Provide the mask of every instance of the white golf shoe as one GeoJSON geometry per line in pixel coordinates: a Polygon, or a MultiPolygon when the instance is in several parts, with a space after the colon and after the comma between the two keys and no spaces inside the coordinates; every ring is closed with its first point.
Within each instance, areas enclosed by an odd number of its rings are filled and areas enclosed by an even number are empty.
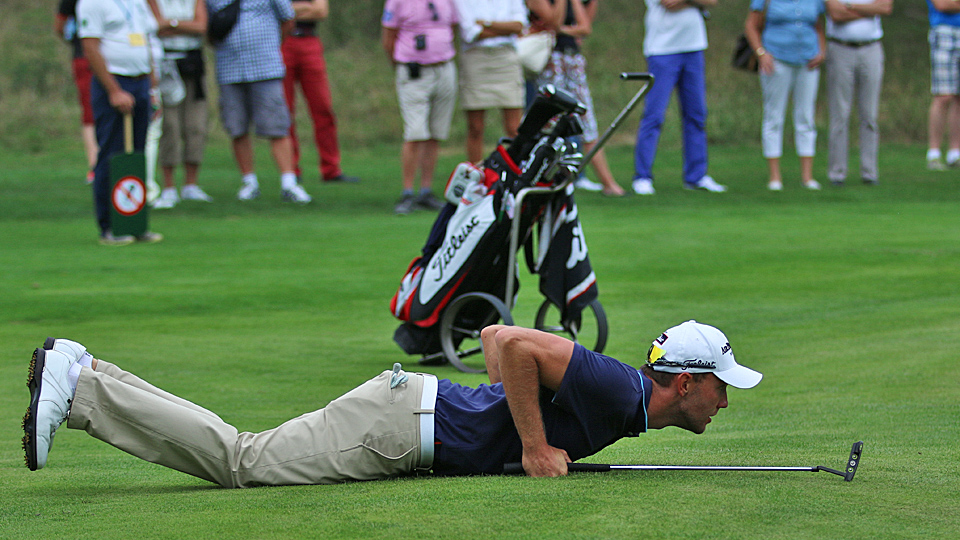
{"type": "Polygon", "coordinates": [[[54,350],[65,354],[72,359],[80,360],[86,357],[89,359],[84,365],[90,365],[93,357],[86,349],[83,345],[73,341],[60,338],[60,339],[49,337],[44,341],[43,350],[54,350]]]}
{"type": "MultiPolygon", "coordinates": [[[[69,380],[68,371],[79,358],[68,352],[61,352],[56,350],[36,349],[30,363],[27,385],[31,392],[31,400],[26,414],[23,420],[23,446],[25,453],[26,464],[32,472],[45,466],[55,432],[68,416],[74,393],[69,380]]],[[[64,348],[73,350],[73,346],[64,344],[64,348]]]]}

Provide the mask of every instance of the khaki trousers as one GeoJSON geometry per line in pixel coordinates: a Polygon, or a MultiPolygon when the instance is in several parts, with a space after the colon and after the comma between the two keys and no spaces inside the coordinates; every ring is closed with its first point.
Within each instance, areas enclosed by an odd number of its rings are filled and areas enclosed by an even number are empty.
{"type": "Polygon", "coordinates": [[[241,433],[208,410],[161,390],[108,362],[98,361],[97,369],[82,368],[67,426],[72,429],[82,429],[94,437],[140,458],[228,487],[250,487],[266,485],[325,484],[354,480],[371,480],[406,474],[415,470],[420,462],[420,431],[419,416],[424,376],[410,372],[407,383],[390,388],[391,371],[386,371],[318,410],[288,421],[277,428],[259,433],[241,433]]]}

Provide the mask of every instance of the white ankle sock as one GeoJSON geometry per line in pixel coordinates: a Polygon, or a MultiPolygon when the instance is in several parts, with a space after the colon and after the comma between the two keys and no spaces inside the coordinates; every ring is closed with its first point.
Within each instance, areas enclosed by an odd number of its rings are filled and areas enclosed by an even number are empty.
{"type": "Polygon", "coordinates": [[[946,155],[946,162],[951,164],[957,162],[960,158],[960,149],[949,149],[946,155]]]}
{"type": "Polygon", "coordinates": [[[941,157],[941,151],[937,148],[933,148],[928,150],[927,155],[927,161],[939,160],[941,157]]]}
{"type": "Polygon", "coordinates": [[[291,172],[281,173],[281,188],[285,190],[291,189],[297,185],[297,177],[295,173],[291,172]]]}
{"type": "Polygon", "coordinates": [[[75,394],[78,382],[82,367],[80,362],[76,362],[70,369],[68,373],[68,380],[71,388],[71,392],[75,394]]]}
{"type": "Polygon", "coordinates": [[[245,184],[258,185],[258,179],[256,173],[247,173],[242,176],[242,182],[245,184]]]}

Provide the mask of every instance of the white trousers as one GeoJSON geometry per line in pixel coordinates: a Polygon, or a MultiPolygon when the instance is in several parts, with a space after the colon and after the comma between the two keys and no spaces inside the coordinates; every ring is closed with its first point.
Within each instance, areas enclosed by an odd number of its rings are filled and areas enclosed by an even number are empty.
{"type": "Polygon", "coordinates": [[[819,83],[820,68],[810,70],[804,65],[797,66],[780,62],[774,59],[774,71],[771,75],[759,74],[763,97],[762,145],[764,158],[778,158],[782,156],[784,122],[786,114],[787,103],[792,93],[793,99],[793,120],[795,132],[795,143],[797,155],[801,157],[811,157],[815,155],[816,141],[815,109],[819,83]]]}

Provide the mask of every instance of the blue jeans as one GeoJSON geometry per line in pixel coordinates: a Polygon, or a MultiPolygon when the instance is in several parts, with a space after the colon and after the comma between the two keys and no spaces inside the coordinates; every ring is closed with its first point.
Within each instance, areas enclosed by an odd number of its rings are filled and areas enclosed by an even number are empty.
{"type": "MultiPolygon", "coordinates": [[[[108,93],[95,76],[91,83],[91,105],[94,113],[96,138],[99,145],[99,152],[94,172],[95,176],[92,188],[96,218],[102,234],[111,229],[110,216],[110,178],[109,161],[114,154],[124,152],[124,130],[123,115],[110,105],[108,93]]],[[[136,102],[133,114],[133,133],[134,151],[144,152],[146,135],[150,117],[150,77],[144,76],[138,78],[115,76],[120,87],[134,96],[136,102]]]]}
{"type": "Polygon", "coordinates": [[[705,68],[703,51],[647,57],[648,70],[655,78],[653,85],[645,100],[644,114],[638,130],[635,151],[635,178],[653,178],[652,171],[657,147],[665,114],[672,92],[676,87],[682,121],[683,153],[683,181],[691,185],[696,183],[707,174],[707,139],[705,129],[707,110],[705,92],[705,68]]]}

